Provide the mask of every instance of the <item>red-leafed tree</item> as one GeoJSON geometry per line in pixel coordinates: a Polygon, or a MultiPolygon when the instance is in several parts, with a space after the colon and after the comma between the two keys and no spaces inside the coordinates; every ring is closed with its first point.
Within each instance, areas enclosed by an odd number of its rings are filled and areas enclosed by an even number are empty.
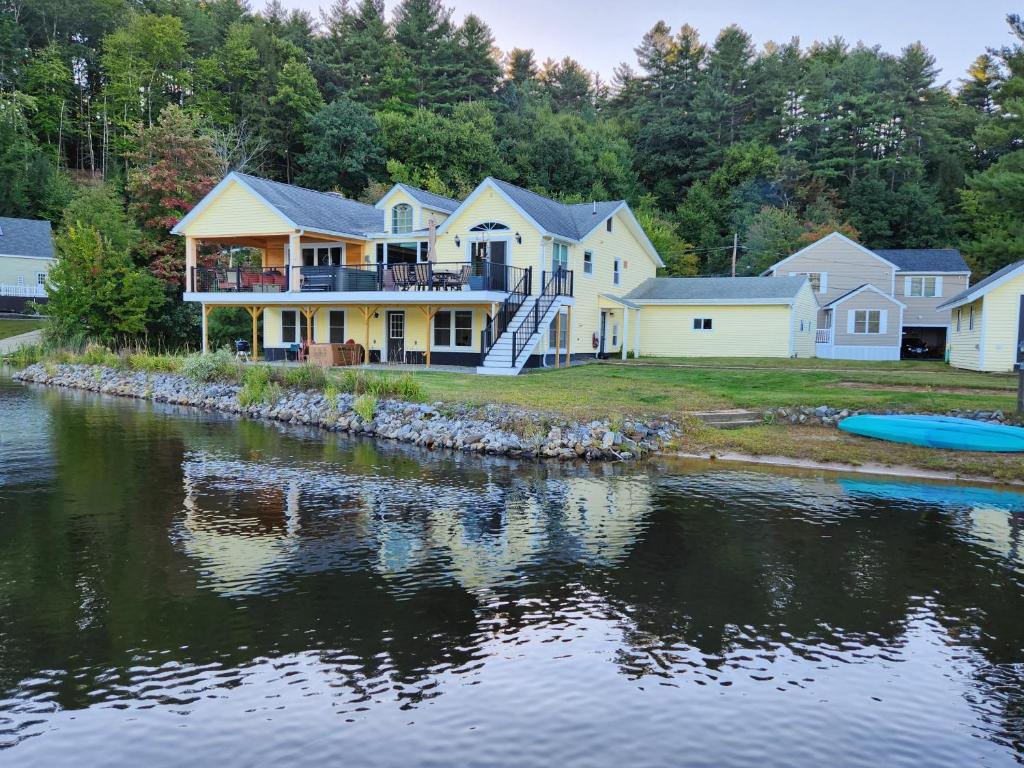
{"type": "Polygon", "coordinates": [[[223,172],[223,166],[214,149],[211,140],[200,131],[196,119],[175,106],[167,106],[161,113],[157,124],[149,128],[139,127],[136,138],[137,150],[131,153],[127,187],[131,212],[142,229],[143,235],[139,250],[154,275],[175,287],[183,285],[184,265],[184,244],[182,238],[170,234],[171,228],[194,207],[201,198],[216,184],[223,172]]]}

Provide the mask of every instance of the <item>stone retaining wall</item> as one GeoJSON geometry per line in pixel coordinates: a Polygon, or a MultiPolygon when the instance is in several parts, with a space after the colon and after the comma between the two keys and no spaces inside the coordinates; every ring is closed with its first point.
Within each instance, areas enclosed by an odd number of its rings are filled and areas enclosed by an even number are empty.
{"type": "Polygon", "coordinates": [[[354,396],[340,393],[332,404],[322,392],[288,390],[273,404],[257,404],[244,407],[239,403],[240,385],[225,383],[199,383],[178,374],[137,372],[99,366],[34,364],[16,373],[13,378],[25,382],[85,390],[237,414],[244,417],[316,426],[329,431],[364,434],[422,446],[527,458],[549,458],[565,460],[631,460],[662,450],[679,432],[679,427],[667,421],[621,421],[565,422],[547,415],[502,405],[482,407],[437,403],[431,405],[392,400],[379,400],[373,419],[367,421],[354,411],[354,396]]]}

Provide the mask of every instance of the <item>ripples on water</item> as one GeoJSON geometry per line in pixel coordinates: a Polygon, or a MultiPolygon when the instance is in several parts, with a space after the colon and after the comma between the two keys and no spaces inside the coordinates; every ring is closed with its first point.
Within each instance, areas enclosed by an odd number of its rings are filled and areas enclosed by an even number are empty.
{"type": "Polygon", "coordinates": [[[444,765],[925,765],[1014,764],[1024,752],[1024,642],[1020,496],[989,490],[665,465],[643,473],[630,468],[539,466],[427,453],[148,405],[0,385],[0,765],[444,765]]]}

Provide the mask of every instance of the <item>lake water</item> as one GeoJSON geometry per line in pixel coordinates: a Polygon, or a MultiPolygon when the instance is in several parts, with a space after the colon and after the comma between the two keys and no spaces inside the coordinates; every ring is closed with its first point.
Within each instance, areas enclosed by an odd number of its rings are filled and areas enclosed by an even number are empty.
{"type": "Polygon", "coordinates": [[[93,395],[23,387],[0,380],[0,766],[571,766],[1014,765],[1024,757],[1024,497],[1000,491],[666,462],[652,467],[537,465],[435,453],[93,395]]]}

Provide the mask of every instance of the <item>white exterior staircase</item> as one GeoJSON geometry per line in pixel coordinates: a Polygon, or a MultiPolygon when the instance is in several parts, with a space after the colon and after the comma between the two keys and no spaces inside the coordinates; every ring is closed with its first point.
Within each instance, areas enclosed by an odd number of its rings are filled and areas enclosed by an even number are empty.
{"type": "Polygon", "coordinates": [[[536,296],[527,296],[504,332],[499,336],[483,360],[481,365],[476,368],[477,374],[514,376],[519,374],[538,344],[548,332],[552,321],[560,310],[562,305],[562,297],[556,295],[539,323],[537,331],[522,346],[517,360],[513,361],[513,334],[522,328],[533,311],[538,299],[536,296]]]}

